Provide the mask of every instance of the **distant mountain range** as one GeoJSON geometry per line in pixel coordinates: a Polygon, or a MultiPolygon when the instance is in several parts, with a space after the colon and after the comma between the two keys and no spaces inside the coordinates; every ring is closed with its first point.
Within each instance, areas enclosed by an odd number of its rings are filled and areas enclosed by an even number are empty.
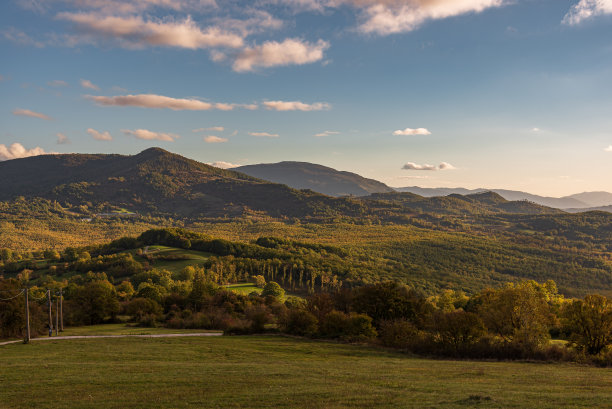
{"type": "Polygon", "coordinates": [[[425,197],[447,196],[452,194],[469,195],[491,191],[496,193],[508,201],[529,201],[544,206],[571,211],[601,210],[608,211],[607,206],[612,206],[612,193],[604,192],[586,192],[558,198],[542,196],[514,190],[498,189],[432,188],[412,187],[392,188],[381,182],[372,179],[368,179],[354,173],[336,170],[332,168],[306,162],[296,162],[286,161],[277,163],[248,165],[232,169],[251,176],[277,183],[281,183],[296,189],[309,189],[317,192],[336,197],[347,196],[366,196],[379,193],[404,192],[412,193],[425,197]]]}
{"type": "Polygon", "coordinates": [[[57,203],[79,214],[103,214],[118,208],[141,214],[168,216],[193,220],[205,218],[228,218],[245,216],[286,218],[325,219],[343,217],[358,220],[370,217],[380,220],[403,221],[418,214],[433,213],[442,215],[557,214],[559,210],[524,201],[508,201],[496,193],[486,192],[464,196],[453,194],[443,197],[428,198],[414,194],[397,192],[383,184],[348,172],[341,172],[322,166],[296,162],[244,167],[233,170],[223,170],[156,148],[150,148],[134,156],[99,154],[52,154],[0,162],[0,200],[6,201],[39,198],[57,203]],[[260,179],[243,173],[244,171],[263,177],[292,183],[293,187],[260,179]],[[334,197],[313,191],[312,187],[337,196],[344,194],[362,195],[353,197],[334,197]],[[310,190],[298,190],[292,187],[307,188],[310,190]]]}
{"type": "Polygon", "coordinates": [[[605,206],[612,206],[612,193],[606,192],[586,192],[558,198],[541,196],[519,191],[508,190],[504,189],[481,189],[449,188],[423,188],[414,186],[410,187],[396,188],[397,191],[417,194],[426,197],[444,196],[452,194],[459,194],[464,195],[491,191],[496,193],[508,200],[514,201],[521,200],[527,200],[545,206],[572,211],[600,210],[609,211],[605,206]]]}
{"type": "Polygon", "coordinates": [[[372,179],[368,179],[354,173],[336,170],[332,168],[306,162],[296,162],[287,161],[276,163],[248,165],[232,169],[251,176],[277,183],[284,184],[296,189],[308,189],[331,196],[366,196],[373,193],[380,193],[393,192],[393,189],[381,182],[372,179]]]}

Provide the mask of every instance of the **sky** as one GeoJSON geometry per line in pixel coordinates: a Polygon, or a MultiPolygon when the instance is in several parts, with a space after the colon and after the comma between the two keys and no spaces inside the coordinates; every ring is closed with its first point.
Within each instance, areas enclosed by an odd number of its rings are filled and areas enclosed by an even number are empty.
{"type": "Polygon", "coordinates": [[[504,188],[557,197],[585,191],[612,191],[612,0],[61,0],[3,0],[0,5],[0,161],[47,153],[108,153],[135,154],[154,145],[202,162],[224,167],[289,160],[313,162],[373,178],[393,186],[504,188]]]}

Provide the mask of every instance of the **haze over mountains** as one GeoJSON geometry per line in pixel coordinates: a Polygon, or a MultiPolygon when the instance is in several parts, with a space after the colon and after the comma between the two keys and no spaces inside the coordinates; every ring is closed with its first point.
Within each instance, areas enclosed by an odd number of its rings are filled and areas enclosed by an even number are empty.
{"type": "Polygon", "coordinates": [[[233,169],[261,179],[284,184],[296,189],[308,189],[331,196],[365,196],[376,193],[407,192],[426,197],[446,196],[454,194],[467,195],[492,191],[509,201],[517,201],[526,200],[544,206],[571,211],[581,211],[592,208],[601,208],[596,210],[610,210],[604,207],[612,205],[612,193],[604,192],[586,192],[559,198],[542,196],[520,191],[504,189],[496,189],[434,188],[410,187],[392,188],[379,181],[365,178],[355,173],[336,170],[332,168],[312,163],[284,161],[285,162],[249,165],[233,169]]]}

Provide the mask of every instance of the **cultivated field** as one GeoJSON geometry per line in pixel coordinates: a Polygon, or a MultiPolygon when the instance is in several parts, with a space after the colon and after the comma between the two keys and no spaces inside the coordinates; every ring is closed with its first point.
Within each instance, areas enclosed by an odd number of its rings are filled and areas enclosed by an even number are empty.
{"type": "Polygon", "coordinates": [[[449,361],[416,359],[402,354],[355,346],[291,339],[277,336],[200,338],[81,340],[39,342],[28,345],[17,344],[0,347],[0,385],[0,408],[323,408],[406,408],[410,407],[461,408],[476,406],[491,408],[586,408],[609,407],[612,400],[612,370],[577,365],[449,361]]]}

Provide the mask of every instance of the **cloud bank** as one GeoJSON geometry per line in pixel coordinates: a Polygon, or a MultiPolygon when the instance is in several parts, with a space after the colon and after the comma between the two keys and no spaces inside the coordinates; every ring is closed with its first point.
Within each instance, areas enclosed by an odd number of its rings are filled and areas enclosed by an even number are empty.
{"type": "Polygon", "coordinates": [[[168,109],[177,111],[182,110],[202,111],[215,109],[222,110],[232,110],[237,105],[222,103],[211,103],[202,101],[195,99],[182,99],[153,94],[139,94],[137,95],[109,96],[97,96],[87,95],[86,97],[99,105],[106,106],[131,106],[145,108],[168,109]]]}
{"type": "Polygon", "coordinates": [[[424,128],[410,129],[412,128],[407,128],[403,130],[397,130],[393,132],[393,135],[400,135],[404,136],[417,135],[431,135],[431,133],[428,129],[424,128]]]}
{"type": "Polygon", "coordinates": [[[206,136],[202,139],[207,143],[223,143],[228,142],[228,139],[212,135],[208,135],[210,136],[206,136]]]}
{"type": "Polygon", "coordinates": [[[569,25],[576,25],[581,23],[584,21],[600,15],[612,14],[612,0],[580,0],[577,4],[573,6],[563,19],[563,23],[569,25]]]}
{"type": "Polygon", "coordinates": [[[16,159],[47,154],[41,147],[37,147],[30,149],[26,149],[22,144],[18,143],[14,143],[7,147],[5,144],[0,144],[0,161],[16,159]]]}
{"type": "Polygon", "coordinates": [[[227,162],[221,161],[217,161],[219,162],[209,163],[207,164],[214,167],[225,169],[229,169],[234,168],[241,166],[240,164],[235,164],[227,162]]]}
{"type": "Polygon", "coordinates": [[[331,107],[329,104],[321,102],[310,104],[305,103],[298,101],[264,101],[263,104],[264,107],[269,110],[282,111],[318,111],[330,109],[331,107]]]}
{"type": "Polygon", "coordinates": [[[438,166],[427,164],[417,164],[413,162],[408,162],[401,168],[404,170],[430,171],[452,170],[457,169],[449,163],[445,162],[440,163],[438,166]]]}
{"type": "Polygon", "coordinates": [[[41,119],[49,121],[53,119],[49,116],[44,114],[29,110],[25,109],[15,109],[12,113],[17,116],[23,116],[41,119]]]}
{"type": "Polygon", "coordinates": [[[113,139],[109,132],[107,131],[102,133],[95,130],[91,128],[88,128],[86,132],[94,138],[94,139],[102,141],[110,141],[113,139]]]}
{"type": "Polygon", "coordinates": [[[258,137],[262,137],[275,138],[279,137],[279,134],[274,134],[266,132],[249,132],[249,135],[258,137]]]}
{"type": "Polygon", "coordinates": [[[154,140],[172,142],[176,139],[180,137],[179,135],[170,133],[160,133],[151,131],[144,129],[129,130],[123,129],[122,132],[128,136],[132,136],[138,139],[147,140],[154,140]]]}
{"type": "Polygon", "coordinates": [[[319,61],[323,59],[325,50],[329,47],[329,43],[322,40],[312,43],[295,38],[289,38],[281,42],[273,41],[268,41],[253,47],[246,47],[236,56],[231,69],[237,72],[243,72],[252,71],[259,67],[269,68],[268,67],[295,65],[303,65],[319,61]]]}

